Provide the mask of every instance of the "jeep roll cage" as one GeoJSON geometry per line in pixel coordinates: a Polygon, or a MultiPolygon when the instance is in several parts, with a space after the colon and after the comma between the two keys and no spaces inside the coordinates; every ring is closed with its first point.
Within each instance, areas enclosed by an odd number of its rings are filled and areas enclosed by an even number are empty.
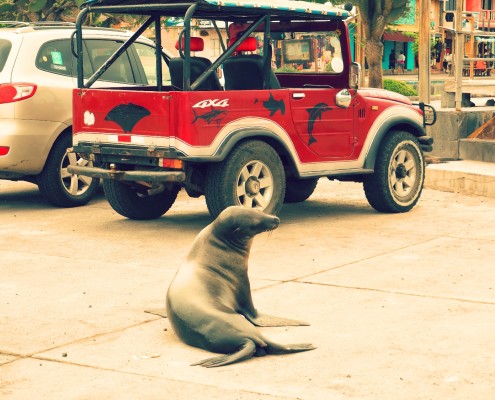
{"type": "MultiPolygon", "coordinates": [[[[257,0],[252,2],[209,0],[185,1],[170,0],[154,1],[108,0],[90,0],[82,5],[76,23],[76,56],[78,60],[77,70],[78,74],[78,88],[89,88],[130,45],[154,23],[156,49],[161,49],[161,20],[162,16],[183,18],[184,26],[179,36],[179,43],[183,43],[183,48],[179,46],[180,57],[184,59],[183,70],[183,91],[194,91],[229,57],[235,52],[238,46],[252,33],[256,31],[264,32],[263,48],[264,82],[263,87],[267,88],[270,77],[271,50],[271,22],[276,21],[279,27],[288,29],[291,22],[302,21],[341,21],[350,16],[348,10],[300,1],[276,0],[257,0]],[[83,73],[83,62],[82,27],[89,13],[131,14],[149,17],[137,30],[85,83],[83,73]],[[190,78],[191,66],[191,50],[190,46],[191,30],[191,22],[192,18],[212,21],[222,44],[223,53],[192,83],[190,78]],[[226,25],[230,22],[241,22],[249,24],[248,28],[243,32],[231,46],[227,48],[222,40],[216,21],[223,21],[226,25]]],[[[156,53],[157,90],[162,92],[162,60],[160,51],[156,53]]]]}

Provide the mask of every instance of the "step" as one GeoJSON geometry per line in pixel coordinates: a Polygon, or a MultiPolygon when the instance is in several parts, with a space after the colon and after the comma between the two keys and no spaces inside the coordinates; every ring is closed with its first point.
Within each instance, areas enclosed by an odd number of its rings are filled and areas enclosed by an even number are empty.
{"type": "Polygon", "coordinates": [[[425,188],[449,192],[461,193],[461,194],[482,196],[495,198],[495,163],[465,160],[459,161],[452,161],[436,164],[429,164],[426,169],[425,184],[425,188]]]}
{"type": "Polygon", "coordinates": [[[467,160],[488,162],[495,163],[495,140],[481,139],[459,139],[459,158],[463,160],[467,160]]]}

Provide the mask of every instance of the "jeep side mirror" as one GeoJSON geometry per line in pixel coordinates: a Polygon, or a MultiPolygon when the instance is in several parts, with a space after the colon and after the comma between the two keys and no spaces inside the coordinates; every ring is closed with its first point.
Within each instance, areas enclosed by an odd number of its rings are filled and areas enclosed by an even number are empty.
{"type": "Polygon", "coordinates": [[[360,64],[356,62],[352,62],[350,67],[349,84],[351,89],[358,89],[360,85],[361,68],[360,64]]]}
{"type": "Polygon", "coordinates": [[[349,107],[352,100],[352,96],[348,89],[344,89],[337,93],[336,98],[336,105],[339,107],[343,108],[347,108],[349,107]]]}

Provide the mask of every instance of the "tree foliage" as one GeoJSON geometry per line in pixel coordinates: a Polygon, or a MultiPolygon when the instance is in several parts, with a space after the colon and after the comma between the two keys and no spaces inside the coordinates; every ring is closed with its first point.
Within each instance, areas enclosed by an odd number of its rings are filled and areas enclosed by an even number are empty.
{"type": "Polygon", "coordinates": [[[0,20],[31,21],[31,22],[42,21],[74,21],[78,11],[78,7],[86,0],[0,0],[0,20]]]}
{"type": "MultiPolygon", "coordinates": [[[[363,38],[365,42],[365,54],[368,67],[369,87],[382,87],[383,71],[382,67],[383,49],[382,37],[387,25],[392,23],[402,16],[408,7],[409,0],[377,0],[373,1],[365,0],[333,0],[332,4],[341,4],[349,2],[355,6],[359,12],[359,16],[363,29],[363,38]]],[[[322,3],[326,3],[326,0],[314,0],[314,2],[322,3]]]]}

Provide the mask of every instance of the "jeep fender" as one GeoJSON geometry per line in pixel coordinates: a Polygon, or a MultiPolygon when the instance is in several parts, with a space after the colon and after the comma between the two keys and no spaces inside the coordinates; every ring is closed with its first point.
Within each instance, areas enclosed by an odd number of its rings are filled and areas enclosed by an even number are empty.
{"type": "Polygon", "coordinates": [[[410,133],[417,137],[425,136],[422,118],[417,112],[409,108],[400,107],[392,107],[384,111],[377,119],[371,128],[364,146],[363,151],[365,155],[363,169],[374,169],[377,154],[381,145],[383,138],[393,130],[397,130],[410,133]]]}
{"type": "Polygon", "coordinates": [[[223,160],[238,143],[247,139],[252,138],[260,139],[266,142],[276,149],[280,154],[280,148],[283,148],[283,152],[290,153],[290,151],[285,143],[273,132],[265,128],[253,128],[244,128],[234,131],[228,136],[224,140],[214,154],[214,159],[223,160]]]}
{"type": "Polygon", "coordinates": [[[265,141],[276,149],[279,154],[288,155],[292,158],[297,157],[297,152],[289,135],[280,125],[270,119],[255,117],[245,117],[231,122],[226,125],[219,131],[214,140],[209,146],[198,148],[176,140],[175,146],[176,150],[186,155],[189,161],[201,162],[222,161],[236,145],[240,142],[250,138],[257,138],[265,141]]]}

